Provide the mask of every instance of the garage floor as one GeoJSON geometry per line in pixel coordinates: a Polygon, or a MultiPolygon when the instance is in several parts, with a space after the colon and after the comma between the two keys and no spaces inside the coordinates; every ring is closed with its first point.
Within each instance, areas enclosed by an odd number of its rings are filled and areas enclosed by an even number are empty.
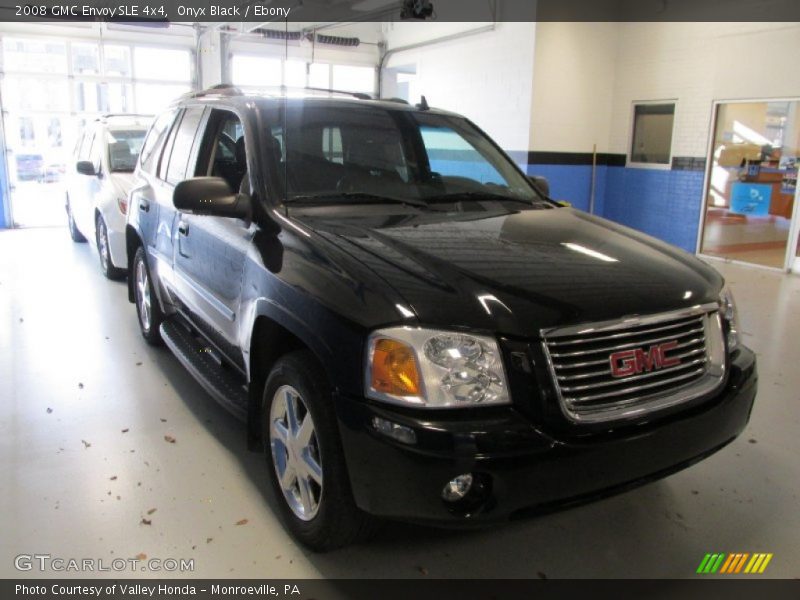
{"type": "Polygon", "coordinates": [[[148,347],[139,335],[133,306],[127,302],[125,284],[106,281],[99,272],[95,250],[71,242],[64,228],[0,231],[0,568],[0,577],[17,577],[12,558],[20,553],[111,560],[145,554],[151,558],[194,558],[194,577],[219,577],[690,577],[707,552],[774,552],[765,577],[800,577],[800,367],[800,278],[718,263],[737,293],[746,343],[759,354],[760,392],[750,426],[736,442],[708,460],[663,481],[594,504],[540,518],[476,532],[451,532],[389,524],[373,542],[325,555],[309,554],[287,537],[273,511],[260,455],[246,452],[242,425],[212,401],[167,351],[148,347]]]}

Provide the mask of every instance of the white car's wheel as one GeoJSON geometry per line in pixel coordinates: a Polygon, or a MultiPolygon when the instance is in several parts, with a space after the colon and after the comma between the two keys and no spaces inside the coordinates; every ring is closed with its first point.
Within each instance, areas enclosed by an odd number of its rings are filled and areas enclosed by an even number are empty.
{"type": "Polygon", "coordinates": [[[98,214],[96,220],[96,239],[101,269],[103,273],[108,279],[117,280],[124,278],[126,271],[115,267],[111,259],[109,244],[107,227],[102,215],[98,214]]]}

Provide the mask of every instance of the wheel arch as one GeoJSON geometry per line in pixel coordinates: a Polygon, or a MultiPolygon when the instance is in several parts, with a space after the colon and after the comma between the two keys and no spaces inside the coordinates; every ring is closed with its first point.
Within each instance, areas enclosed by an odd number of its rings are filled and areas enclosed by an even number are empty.
{"type": "MultiPolygon", "coordinates": [[[[141,238],[135,228],[130,225],[126,225],[125,233],[127,256],[127,266],[129,275],[133,273],[133,261],[138,247],[143,245],[141,238]]],[[[134,278],[130,275],[127,279],[128,295],[129,302],[133,303],[135,302],[134,291],[134,278]]]]}
{"type": "Polygon", "coordinates": [[[315,334],[298,318],[266,300],[261,300],[256,303],[254,319],[249,341],[245,345],[248,349],[248,369],[249,373],[247,423],[249,449],[260,449],[261,430],[260,426],[262,395],[266,381],[273,366],[281,357],[291,352],[302,350],[308,350],[319,363],[333,389],[336,385],[331,370],[331,349],[319,336],[315,334]]]}

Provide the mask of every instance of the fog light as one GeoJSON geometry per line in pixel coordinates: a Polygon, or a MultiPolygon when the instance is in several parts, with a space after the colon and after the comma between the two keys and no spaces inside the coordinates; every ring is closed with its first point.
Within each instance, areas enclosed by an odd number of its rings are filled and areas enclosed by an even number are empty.
{"type": "Polygon", "coordinates": [[[464,498],[469,492],[472,487],[473,481],[473,475],[468,473],[460,475],[454,478],[445,485],[442,494],[443,500],[450,502],[456,502],[464,498]]]}
{"type": "Polygon", "coordinates": [[[372,422],[373,428],[378,432],[400,442],[408,444],[416,444],[416,435],[413,429],[412,429],[373,415],[372,422]]]}

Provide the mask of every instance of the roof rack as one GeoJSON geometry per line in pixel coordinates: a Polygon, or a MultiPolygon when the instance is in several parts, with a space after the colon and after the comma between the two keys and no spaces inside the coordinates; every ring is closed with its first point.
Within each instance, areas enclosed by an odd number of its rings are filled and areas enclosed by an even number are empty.
{"type": "Polygon", "coordinates": [[[111,118],[151,118],[154,116],[152,114],[138,113],[106,113],[97,117],[95,121],[99,121],[111,118]]]}
{"type": "Polygon", "coordinates": [[[402,98],[396,97],[391,97],[389,98],[380,98],[379,100],[386,102],[389,102],[402,104],[409,105],[410,103],[406,100],[402,98]]]}
{"type": "Polygon", "coordinates": [[[242,90],[232,84],[224,83],[220,83],[205,89],[189,92],[180,97],[183,99],[197,98],[214,95],[217,96],[238,96],[243,94],[242,90]]]}
{"type": "Polygon", "coordinates": [[[323,92],[327,93],[336,94],[347,95],[358,99],[365,100],[372,100],[373,98],[368,94],[360,92],[355,92],[325,88],[309,87],[307,86],[301,89],[312,91],[323,92]]]}
{"type": "MultiPolygon", "coordinates": [[[[246,94],[241,89],[231,84],[222,83],[202,90],[188,92],[175,99],[173,102],[178,103],[187,99],[200,98],[208,96],[217,96],[226,97],[241,96],[246,94]]],[[[374,100],[372,96],[366,93],[324,88],[304,86],[266,86],[269,88],[274,88],[276,95],[285,95],[289,92],[318,92],[322,93],[343,95],[356,98],[362,100],[374,100]]],[[[400,98],[392,100],[400,102],[406,102],[400,98]]],[[[262,93],[269,93],[266,88],[262,88],[262,93]]]]}

